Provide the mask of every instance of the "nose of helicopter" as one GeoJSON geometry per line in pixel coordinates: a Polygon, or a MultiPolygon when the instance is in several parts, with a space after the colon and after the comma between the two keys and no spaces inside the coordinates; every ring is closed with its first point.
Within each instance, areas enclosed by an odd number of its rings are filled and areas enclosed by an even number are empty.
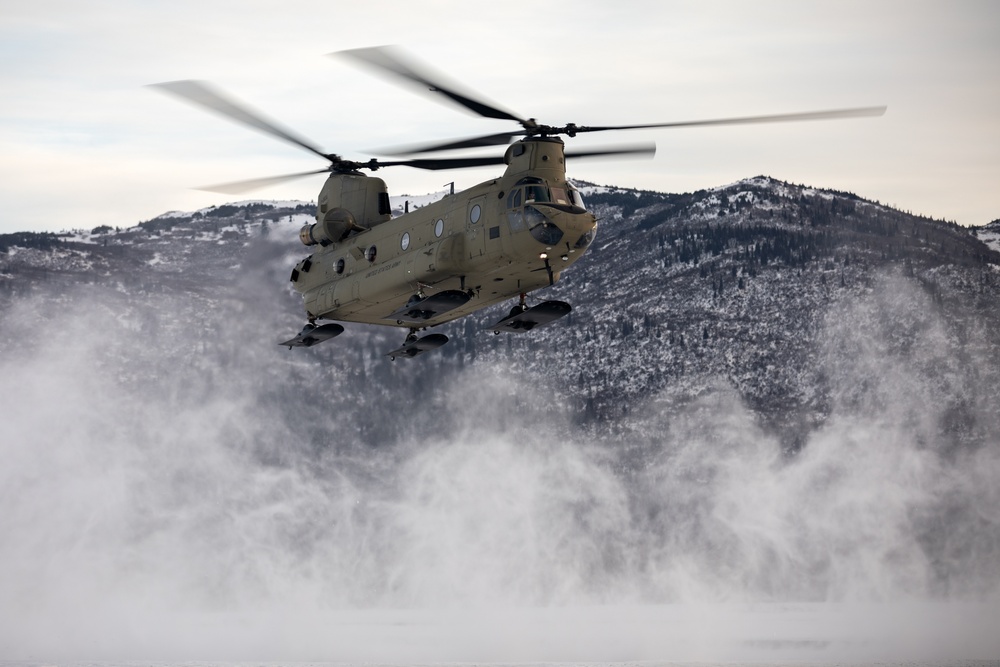
{"type": "Polygon", "coordinates": [[[532,233],[535,238],[548,246],[567,246],[571,248],[582,248],[589,244],[593,237],[593,233],[596,226],[596,219],[593,214],[582,210],[565,209],[549,206],[539,206],[538,209],[545,218],[545,222],[533,228],[532,233]]]}

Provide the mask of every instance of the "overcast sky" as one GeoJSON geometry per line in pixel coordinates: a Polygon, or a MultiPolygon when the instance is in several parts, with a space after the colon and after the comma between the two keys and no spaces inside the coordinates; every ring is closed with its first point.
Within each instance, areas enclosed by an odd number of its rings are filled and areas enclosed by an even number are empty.
{"type": "MultiPolygon", "coordinates": [[[[516,3],[445,0],[329,0],[245,1],[0,0],[0,232],[132,225],[169,210],[191,210],[240,198],[194,190],[197,186],[324,167],[316,157],[181,103],[144,85],[178,79],[207,79],[321,146],[350,158],[368,159],[380,148],[513,130],[513,123],[480,118],[397,86],[326,54],[343,49],[395,43],[498,105],[547,123],[603,125],[677,121],[886,104],[889,111],[879,118],[732,127],[647,130],[581,136],[571,140],[573,149],[655,140],[658,150],[654,160],[570,161],[571,178],[675,193],[717,186],[755,175],[847,191],[922,214],[978,226],[1000,217],[1000,3],[987,1],[907,2],[868,0],[860,2],[630,0],[516,3]]],[[[462,189],[501,173],[497,167],[432,173],[397,167],[379,172],[393,194],[426,194],[453,180],[462,189]]],[[[254,192],[254,198],[314,200],[322,175],[254,192]]]]}

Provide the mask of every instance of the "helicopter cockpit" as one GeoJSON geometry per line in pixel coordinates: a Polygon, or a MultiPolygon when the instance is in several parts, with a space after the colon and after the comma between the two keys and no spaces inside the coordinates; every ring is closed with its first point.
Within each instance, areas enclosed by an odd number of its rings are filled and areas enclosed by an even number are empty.
{"type": "Polygon", "coordinates": [[[548,208],[571,214],[581,214],[587,212],[583,200],[578,190],[569,185],[562,187],[548,186],[543,179],[535,177],[527,177],[520,180],[511,190],[507,199],[507,216],[510,227],[513,232],[521,231],[527,228],[536,240],[548,246],[556,245],[563,238],[563,232],[543,211],[548,208]]]}
{"type": "MultiPolygon", "coordinates": [[[[567,187],[551,187],[546,184],[543,179],[535,177],[526,177],[519,181],[510,194],[516,197],[523,187],[523,199],[525,204],[538,203],[543,203],[574,213],[582,213],[586,211],[583,199],[578,190],[567,183],[567,187]]],[[[509,205],[512,197],[508,197],[509,205]]]]}

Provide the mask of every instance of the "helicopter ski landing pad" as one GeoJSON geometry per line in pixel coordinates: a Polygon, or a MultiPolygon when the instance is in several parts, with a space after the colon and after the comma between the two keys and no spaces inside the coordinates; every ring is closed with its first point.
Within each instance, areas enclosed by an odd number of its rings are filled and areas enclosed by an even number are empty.
{"type": "Polygon", "coordinates": [[[431,334],[406,343],[401,347],[388,353],[388,355],[392,361],[398,357],[405,358],[412,358],[429,351],[439,348],[449,341],[448,337],[442,334],[431,334]]]}
{"type": "Polygon", "coordinates": [[[563,317],[571,312],[571,305],[565,302],[552,300],[543,302],[520,313],[503,319],[490,328],[497,334],[501,332],[520,333],[527,332],[539,326],[543,326],[563,317]]]}
{"type": "Polygon", "coordinates": [[[320,326],[306,325],[300,333],[293,338],[278,344],[290,348],[295,347],[309,347],[344,333],[344,327],[336,323],[328,323],[320,326]]]}
{"type": "Polygon", "coordinates": [[[464,305],[470,300],[469,294],[459,290],[447,290],[419,300],[411,300],[384,319],[405,323],[422,324],[436,316],[464,305]]]}

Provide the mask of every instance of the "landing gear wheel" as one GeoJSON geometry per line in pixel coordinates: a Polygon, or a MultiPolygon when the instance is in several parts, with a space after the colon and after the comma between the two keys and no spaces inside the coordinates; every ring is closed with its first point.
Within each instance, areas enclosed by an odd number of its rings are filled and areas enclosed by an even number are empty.
{"type": "Polygon", "coordinates": [[[440,334],[431,334],[420,337],[417,336],[418,328],[412,328],[406,338],[403,345],[399,348],[386,354],[392,362],[399,358],[413,358],[427,352],[438,348],[445,344],[448,340],[447,336],[440,334]]]}
{"type": "Polygon", "coordinates": [[[509,316],[512,317],[519,315],[528,310],[527,305],[521,304],[513,307],[510,311],[509,316]]]}
{"type": "Polygon", "coordinates": [[[546,301],[524,311],[515,308],[511,316],[506,317],[489,328],[496,334],[500,332],[521,333],[529,331],[537,327],[546,325],[569,314],[572,309],[569,304],[561,301],[546,301]]]}
{"type": "Polygon", "coordinates": [[[521,293],[519,296],[519,303],[512,308],[510,312],[509,317],[514,317],[523,313],[527,311],[528,307],[526,304],[526,293],[521,293]]]}

